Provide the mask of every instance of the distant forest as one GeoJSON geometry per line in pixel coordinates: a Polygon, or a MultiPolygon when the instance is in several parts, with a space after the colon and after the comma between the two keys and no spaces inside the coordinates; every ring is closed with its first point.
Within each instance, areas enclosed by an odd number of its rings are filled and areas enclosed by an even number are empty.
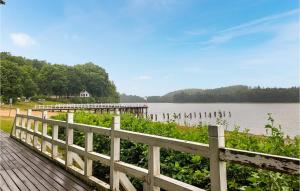
{"type": "MultiPolygon", "coordinates": [[[[1,89],[0,93],[2,101],[7,102],[9,98],[13,98],[14,102],[18,97],[32,98],[31,99],[56,97],[60,101],[64,101],[76,103],[109,102],[145,102],[144,98],[137,96],[127,95],[123,94],[119,95],[114,84],[109,78],[109,76],[103,68],[91,62],[83,64],[79,64],[71,66],[60,64],[52,64],[47,62],[34,59],[28,59],[18,56],[14,56],[6,52],[0,52],[0,69],[1,89]],[[92,98],[79,98],[79,92],[85,89],[91,94],[92,98]]],[[[292,103],[299,102],[299,87],[283,88],[271,88],[251,87],[240,85],[232,86],[213,89],[192,89],[180,90],[169,93],[163,96],[152,96],[146,98],[148,102],[190,103],[211,103],[215,102],[234,103],[244,102],[279,103],[292,103]]]]}
{"type": "MultiPolygon", "coordinates": [[[[153,96],[147,97],[147,102],[151,102],[182,103],[212,103],[216,102],[231,103],[249,102],[260,103],[299,103],[299,87],[283,88],[271,88],[251,87],[240,85],[236,86],[232,86],[213,89],[192,89],[180,90],[173,92],[167,94],[163,96],[153,96]]],[[[123,94],[119,97],[121,102],[146,102],[143,98],[136,96],[130,96],[123,94]]]]}
{"type": "Polygon", "coordinates": [[[93,63],[88,63],[71,66],[60,64],[51,64],[47,62],[34,59],[27,59],[23,57],[14,56],[6,52],[0,52],[0,65],[1,87],[1,96],[4,101],[6,101],[10,98],[15,98],[23,96],[27,98],[44,96],[62,98],[79,96],[80,91],[85,89],[91,94],[93,98],[88,98],[87,101],[92,102],[98,101],[99,102],[119,102],[119,95],[113,82],[109,80],[109,76],[104,69],[93,63]]]}

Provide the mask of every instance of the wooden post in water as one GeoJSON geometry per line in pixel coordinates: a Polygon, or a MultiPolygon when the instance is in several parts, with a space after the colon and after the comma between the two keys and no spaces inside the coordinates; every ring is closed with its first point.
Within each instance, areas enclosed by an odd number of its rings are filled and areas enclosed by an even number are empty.
{"type": "Polygon", "coordinates": [[[221,126],[209,126],[209,140],[210,160],[210,169],[211,189],[213,191],[226,191],[227,189],[226,165],[226,162],[220,160],[219,157],[219,148],[223,148],[225,147],[224,128],[221,126]]]}

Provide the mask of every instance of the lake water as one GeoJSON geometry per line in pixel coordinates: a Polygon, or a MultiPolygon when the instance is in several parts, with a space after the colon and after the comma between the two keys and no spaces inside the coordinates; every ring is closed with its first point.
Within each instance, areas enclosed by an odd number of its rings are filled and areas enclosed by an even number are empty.
{"type": "Polygon", "coordinates": [[[151,114],[157,114],[158,120],[161,121],[166,121],[166,119],[163,119],[163,113],[170,113],[170,118],[173,118],[173,114],[176,113],[176,114],[181,113],[181,119],[176,119],[176,122],[183,124],[187,124],[192,125],[201,123],[212,124],[216,124],[216,119],[214,116],[214,112],[223,111],[225,112],[226,116],[221,117],[228,122],[227,130],[232,130],[235,125],[239,125],[241,130],[246,129],[250,129],[250,133],[257,134],[266,134],[264,127],[265,124],[267,124],[268,113],[272,113],[273,118],[275,119],[275,125],[280,124],[283,132],[287,135],[291,136],[300,135],[300,104],[296,103],[286,104],[274,104],[262,103],[264,104],[242,103],[213,103],[203,104],[201,103],[189,104],[159,103],[148,103],[149,108],[148,113],[151,114]],[[192,113],[192,119],[184,119],[184,113],[188,114],[192,113]],[[211,118],[208,117],[209,113],[211,113],[211,118]],[[204,116],[205,112],[207,113],[207,117],[204,116]],[[229,112],[231,113],[231,117],[229,117],[229,112]],[[200,116],[200,112],[201,114],[201,119],[200,116]]]}

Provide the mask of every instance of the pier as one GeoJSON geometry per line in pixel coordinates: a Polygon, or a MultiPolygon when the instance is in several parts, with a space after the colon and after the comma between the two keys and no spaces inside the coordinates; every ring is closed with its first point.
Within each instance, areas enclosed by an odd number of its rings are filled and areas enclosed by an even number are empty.
{"type": "Polygon", "coordinates": [[[109,103],[97,103],[93,104],[66,104],[46,105],[37,105],[31,110],[36,111],[50,111],[54,112],[57,111],[74,112],[78,110],[86,110],[102,113],[116,113],[117,109],[120,113],[131,113],[138,116],[147,116],[148,114],[148,106],[145,104],[129,104],[109,103]]]}

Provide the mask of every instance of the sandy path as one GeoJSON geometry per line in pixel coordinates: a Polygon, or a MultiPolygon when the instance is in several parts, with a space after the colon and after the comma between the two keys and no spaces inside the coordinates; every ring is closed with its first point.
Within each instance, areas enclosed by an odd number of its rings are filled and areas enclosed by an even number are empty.
{"type": "MultiPolygon", "coordinates": [[[[11,112],[10,109],[6,109],[2,108],[0,110],[0,116],[4,116],[9,117],[9,116],[11,117],[15,117],[16,113],[16,110],[15,109],[11,109],[11,112]]],[[[42,112],[38,111],[32,111],[32,115],[37,116],[41,116],[42,114],[42,112]]],[[[48,117],[50,117],[59,114],[56,112],[48,112],[48,117]]],[[[27,111],[25,110],[20,110],[20,113],[23,114],[27,114],[27,111]]]]}

